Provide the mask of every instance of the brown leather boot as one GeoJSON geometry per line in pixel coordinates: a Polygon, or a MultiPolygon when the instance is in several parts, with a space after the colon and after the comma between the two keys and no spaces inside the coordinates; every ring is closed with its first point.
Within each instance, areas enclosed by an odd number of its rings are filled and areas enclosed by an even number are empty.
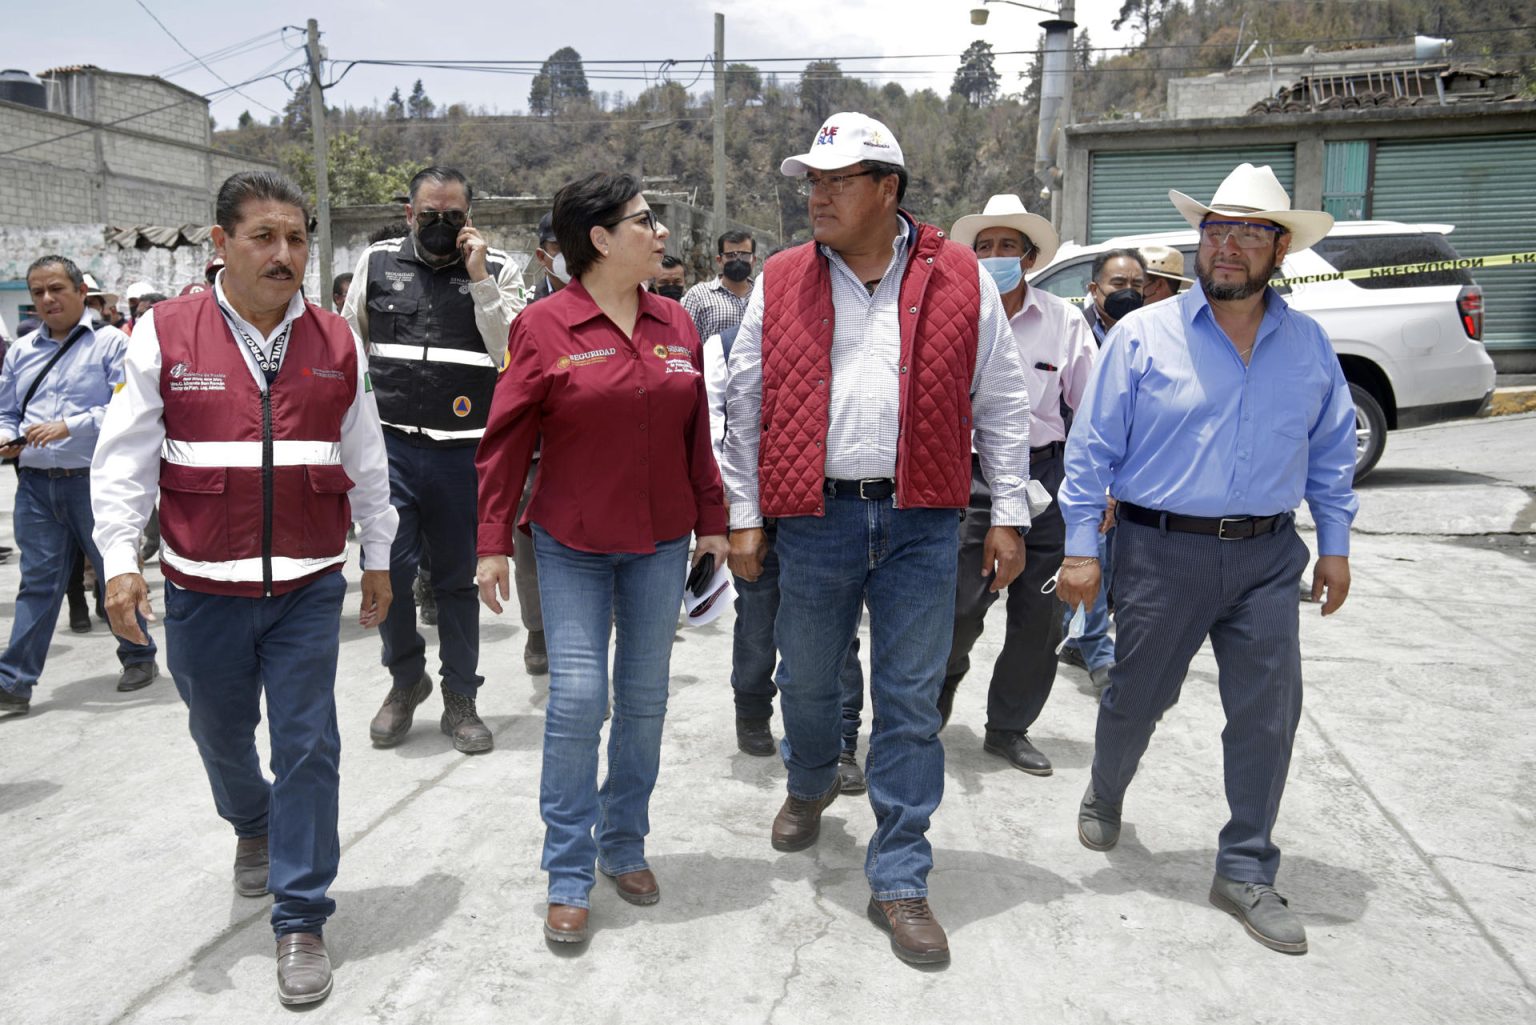
{"type": "Polygon", "coordinates": [[[914,964],[948,963],[950,957],[945,932],[933,915],[926,898],[911,898],[880,902],[872,897],[867,909],[869,919],[890,934],[892,951],[903,961],[914,964]]]}
{"type": "Polygon", "coordinates": [[[628,903],[641,906],[652,905],[659,901],[659,885],[653,873],[647,868],[617,875],[608,875],[614,881],[619,896],[628,903]]]}
{"type": "Polygon", "coordinates": [[[774,820],[771,833],[771,842],[774,849],[789,852],[802,850],[814,844],[818,837],[821,814],[836,798],[840,791],[840,784],[835,778],[831,789],[819,799],[805,800],[789,795],[774,820]]]}
{"type": "Polygon", "coordinates": [[[424,673],[413,687],[392,686],[389,694],[370,725],[370,737],[374,746],[383,748],[395,746],[403,740],[411,728],[415,709],[432,693],[432,680],[424,673]]]}
{"type": "Polygon", "coordinates": [[[581,943],[586,941],[589,935],[588,922],[589,913],[588,909],[552,903],[548,907],[543,929],[547,938],[557,943],[581,943]]]}

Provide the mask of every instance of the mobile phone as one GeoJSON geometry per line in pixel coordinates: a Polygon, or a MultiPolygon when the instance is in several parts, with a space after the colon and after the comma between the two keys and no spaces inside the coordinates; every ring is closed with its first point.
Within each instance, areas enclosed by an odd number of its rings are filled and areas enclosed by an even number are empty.
{"type": "Polygon", "coordinates": [[[707,592],[709,585],[715,574],[715,556],[711,553],[707,553],[697,563],[687,579],[686,588],[697,598],[703,598],[707,592]]]}

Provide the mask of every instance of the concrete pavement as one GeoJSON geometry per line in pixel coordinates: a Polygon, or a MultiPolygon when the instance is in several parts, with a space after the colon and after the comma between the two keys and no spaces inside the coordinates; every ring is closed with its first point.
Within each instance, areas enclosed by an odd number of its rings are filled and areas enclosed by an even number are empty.
{"type": "MultiPolygon", "coordinates": [[[[1392,434],[1382,466],[1362,490],[1350,603],[1328,621],[1302,607],[1307,700],[1277,838],[1285,853],[1278,884],[1308,926],[1311,953],[1291,958],[1265,950],[1206,902],[1217,832],[1225,818],[1220,766],[1221,715],[1209,649],[1197,657],[1181,702],[1162,725],[1126,802],[1127,829],[1116,851],[1094,855],[1076,842],[1075,815],[1091,755],[1095,702],[1083,674],[1065,668],[1033,737],[1058,766],[1052,778],[1027,777],[981,751],[985,675],[967,680],[946,734],[947,794],[934,823],[933,906],[950,933],[954,962],[941,972],[903,966],[864,915],[863,847],[874,822],[866,799],[842,798],[828,810],[819,844],[799,854],[773,852],[767,830],[783,794],[781,765],[735,752],[728,676],[730,618],[682,637],[674,652],[672,701],[648,849],[664,895],[653,908],[627,906],[602,882],[594,891],[593,938],[583,953],[551,952],[539,930],[544,895],[537,793],[545,682],[522,673],[517,619],[483,614],[482,711],[498,738],[491,755],[459,756],[435,726],[441,698],[428,700],[407,743],[385,752],[367,745],[367,723],[384,693],[376,636],[346,627],[338,699],[344,741],[339,911],[326,932],[336,969],[335,994],[306,1013],[317,1022],[1143,1022],[1515,1023],[1536,1020],[1536,701],[1529,681],[1536,651],[1531,553],[1536,544],[1536,417],[1516,416],[1392,434]]],[[[63,621],[30,717],[0,721],[0,1019],[11,1024],[285,1021],[276,997],[266,901],[235,897],[229,882],[234,837],[216,815],[170,679],[132,695],[116,694],[113,643],[104,628],[77,638],[63,621]]],[[[0,474],[0,539],[9,543],[12,477],[0,474]]],[[[978,665],[997,652],[996,622],[977,646],[978,665]]],[[[15,561],[0,567],[0,595],[15,595],[15,561]]]]}

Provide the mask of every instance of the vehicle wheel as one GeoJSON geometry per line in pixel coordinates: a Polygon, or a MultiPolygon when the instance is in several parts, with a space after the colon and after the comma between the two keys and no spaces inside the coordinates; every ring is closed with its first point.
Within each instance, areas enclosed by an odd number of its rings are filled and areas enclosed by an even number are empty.
{"type": "Polygon", "coordinates": [[[1349,387],[1355,407],[1356,453],[1355,484],[1364,480],[1374,468],[1384,452],[1387,432],[1386,417],[1380,405],[1373,395],[1359,384],[1351,383],[1349,387]]]}

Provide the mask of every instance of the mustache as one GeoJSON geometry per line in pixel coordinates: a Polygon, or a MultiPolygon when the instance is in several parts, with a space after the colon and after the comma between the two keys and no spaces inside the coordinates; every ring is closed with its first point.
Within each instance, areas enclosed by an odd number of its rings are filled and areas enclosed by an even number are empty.
{"type": "Polygon", "coordinates": [[[290,268],[278,266],[264,272],[263,277],[270,278],[277,280],[290,280],[294,277],[294,273],[290,268]]]}

